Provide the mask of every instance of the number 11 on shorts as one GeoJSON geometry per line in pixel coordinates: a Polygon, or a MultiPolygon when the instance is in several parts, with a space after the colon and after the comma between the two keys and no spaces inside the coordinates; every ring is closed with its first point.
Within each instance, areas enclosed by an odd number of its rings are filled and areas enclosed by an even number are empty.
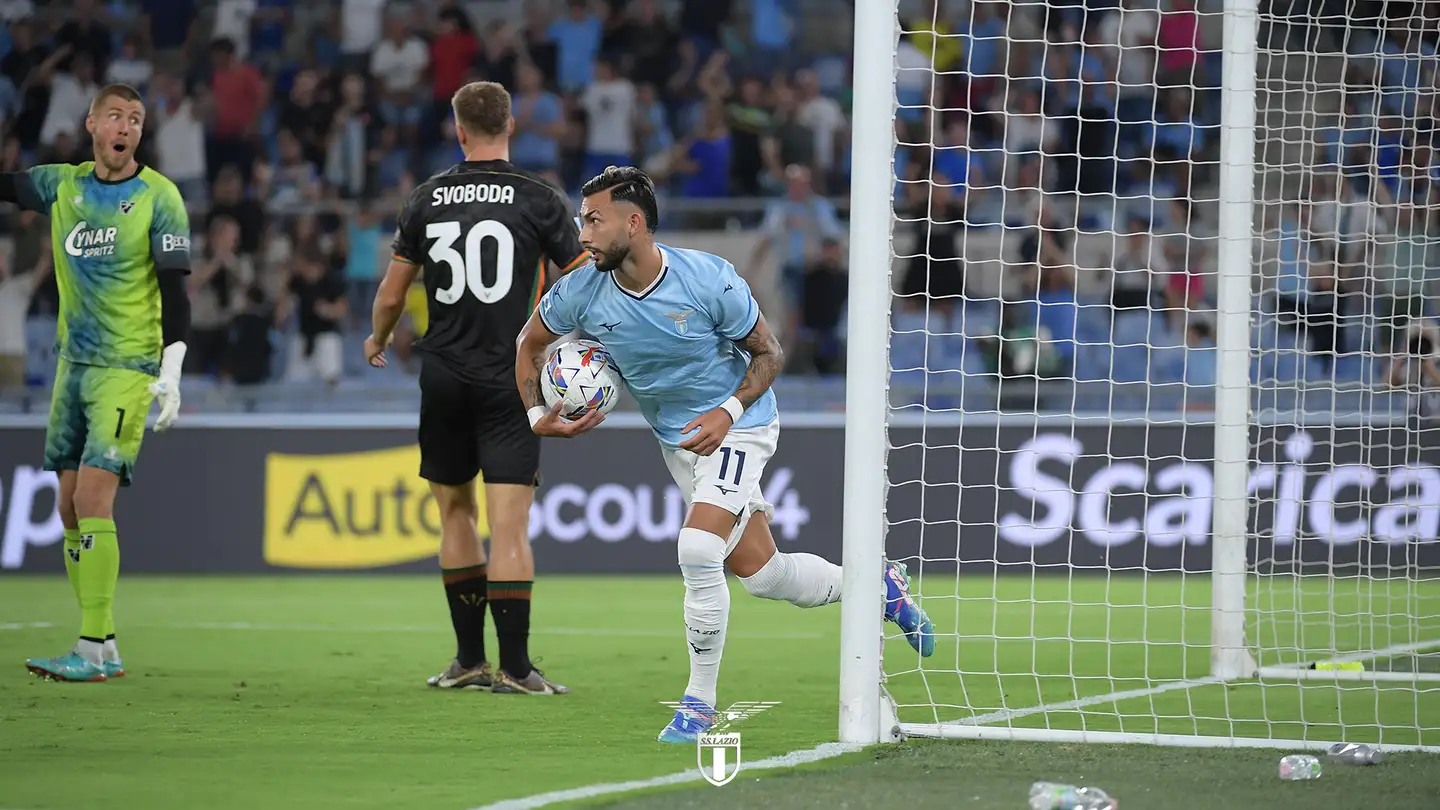
{"type": "Polygon", "coordinates": [[[733,483],[738,486],[742,479],[745,457],[745,450],[733,450],[729,447],[723,447],[718,451],[722,456],[722,462],[718,477],[722,482],[730,480],[727,474],[731,459],[733,454],[735,462],[735,470],[733,478],[733,483]]]}

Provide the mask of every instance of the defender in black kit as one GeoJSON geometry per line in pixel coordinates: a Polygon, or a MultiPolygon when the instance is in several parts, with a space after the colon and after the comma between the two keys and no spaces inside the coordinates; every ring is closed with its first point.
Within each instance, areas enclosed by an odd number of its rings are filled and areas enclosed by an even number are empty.
{"type": "Polygon", "coordinates": [[[462,87],[452,99],[457,135],[467,160],[421,184],[400,212],[390,264],[373,306],[373,333],[364,343],[370,365],[381,368],[416,274],[423,271],[430,326],[415,348],[422,356],[419,438],[422,477],[429,481],[442,517],[441,567],[457,641],[456,660],[427,683],[440,688],[489,689],[497,693],[554,694],[569,691],[535,671],[528,656],[530,596],[535,571],[528,540],[528,516],[538,475],[540,441],[531,428],[515,383],[515,342],[545,289],[547,263],[566,273],[587,262],[571,205],[559,190],[507,161],[513,124],[509,93],[497,83],[477,82],[462,87]],[[492,553],[488,563],[478,530],[477,474],[483,476],[492,553]],[[500,648],[499,669],[489,666],[483,645],[486,604],[494,617],[500,648]]]}

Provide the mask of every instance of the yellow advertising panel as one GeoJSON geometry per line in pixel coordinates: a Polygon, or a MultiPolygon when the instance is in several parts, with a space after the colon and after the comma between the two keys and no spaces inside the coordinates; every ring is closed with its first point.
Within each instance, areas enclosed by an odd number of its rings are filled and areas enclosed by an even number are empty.
{"type": "MultiPolygon", "coordinates": [[[[417,475],[420,457],[417,445],[369,452],[322,455],[268,454],[266,461],[266,499],[264,559],[271,566],[311,569],[357,569],[383,567],[438,556],[440,544],[440,515],[427,483],[417,475]]],[[[480,505],[479,527],[482,538],[488,534],[483,491],[476,492],[480,505]]]]}

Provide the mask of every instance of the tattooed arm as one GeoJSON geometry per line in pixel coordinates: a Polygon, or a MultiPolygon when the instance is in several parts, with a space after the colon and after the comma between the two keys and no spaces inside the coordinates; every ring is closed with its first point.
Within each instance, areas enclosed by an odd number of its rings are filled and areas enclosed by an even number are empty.
{"type": "Polygon", "coordinates": [[[752,356],[741,386],[734,395],[740,402],[747,409],[760,399],[771,386],[784,366],[783,350],[762,314],[757,320],[754,329],[742,340],[736,342],[752,356]]]}

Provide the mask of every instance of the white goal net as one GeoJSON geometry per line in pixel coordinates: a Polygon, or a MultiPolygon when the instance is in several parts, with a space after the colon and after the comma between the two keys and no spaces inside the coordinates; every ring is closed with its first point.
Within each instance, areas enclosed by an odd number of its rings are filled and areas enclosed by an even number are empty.
{"type": "MultiPolygon", "coordinates": [[[[902,0],[886,12],[858,4],[853,262],[881,243],[891,247],[887,355],[856,343],[879,332],[852,291],[848,444],[884,437],[884,480],[847,455],[847,500],[868,485],[883,490],[884,555],[906,564],[938,632],[934,657],[922,658],[886,624],[875,726],[921,736],[1272,746],[1363,742],[1440,750],[1440,150],[1430,150],[1439,103],[1440,0],[1408,3],[1128,0],[1115,4],[902,0]],[[893,162],[884,174],[868,171],[870,121],[893,111],[893,162]],[[892,103],[861,77],[881,57],[893,64],[892,103]],[[887,377],[884,427],[871,425],[866,388],[887,377]],[[875,28],[899,34],[885,52],[864,43],[875,28]],[[890,196],[888,224],[869,198],[890,196]]],[[[873,545],[849,525],[861,510],[847,504],[846,567],[872,565],[873,545]]],[[[853,685],[875,672],[842,677],[842,731],[854,737],[853,685]]],[[[870,667],[859,653],[845,667],[870,667]]]]}

